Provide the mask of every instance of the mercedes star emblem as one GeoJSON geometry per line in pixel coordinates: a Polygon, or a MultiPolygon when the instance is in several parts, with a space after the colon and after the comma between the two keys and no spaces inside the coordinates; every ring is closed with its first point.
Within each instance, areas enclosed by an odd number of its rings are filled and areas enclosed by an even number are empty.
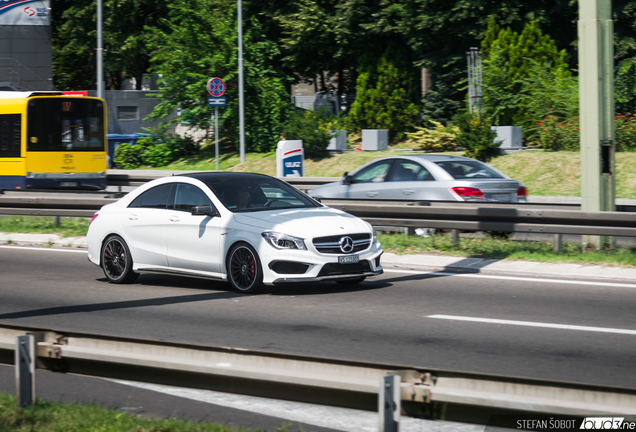
{"type": "Polygon", "coordinates": [[[352,252],[354,247],[353,241],[350,236],[345,236],[341,238],[339,242],[340,248],[344,253],[348,253],[352,252]]]}

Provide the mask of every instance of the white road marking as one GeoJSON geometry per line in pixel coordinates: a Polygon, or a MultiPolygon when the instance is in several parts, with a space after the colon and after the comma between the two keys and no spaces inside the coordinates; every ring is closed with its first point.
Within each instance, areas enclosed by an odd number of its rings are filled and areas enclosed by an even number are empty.
{"type": "MultiPolygon", "coordinates": [[[[342,431],[361,432],[378,432],[379,418],[377,413],[348,409],[336,408],[293,402],[208,391],[116,380],[109,381],[206,403],[267,415],[302,424],[323,427],[342,431]]],[[[401,417],[400,422],[400,432],[428,432],[432,431],[447,432],[483,432],[484,427],[466,424],[401,417]]]]}
{"type": "Polygon", "coordinates": [[[384,269],[384,273],[395,273],[420,275],[443,276],[448,276],[464,278],[489,279],[513,281],[534,282],[541,282],[558,284],[577,285],[599,286],[636,289],[636,284],[622,283],[616,283],[597,281],[589,281],[567,280],[543,278],[526,277],[504,276],[491,275],[468,273],[469,274],[459,273],[451,273],[431,271],[400,270],[388,269],[384,269]]]}
{"type": "Polygon", "coordinates": [[[522,321],[507,320],[484,318],[469,317],[446,315],[431,315],[425,317],[429,318],[483,323],[509,325],[546,328],[581,331],[596,332],[631,335],[636,335],[636,330],[585,326],[556,324],[552,323],[546,323],[522,321]]]}
{"type": "Polygon", "coordinates": [[[83,249],[84,250],[68,249],[61,249],[41,247],[34,247],[12,246],[1,246],[0,244],[0,248],[7,249],[31,250],[36,251],[62,252],[71,253],[78,253],[87,254],[87,250],[83,249]]]}

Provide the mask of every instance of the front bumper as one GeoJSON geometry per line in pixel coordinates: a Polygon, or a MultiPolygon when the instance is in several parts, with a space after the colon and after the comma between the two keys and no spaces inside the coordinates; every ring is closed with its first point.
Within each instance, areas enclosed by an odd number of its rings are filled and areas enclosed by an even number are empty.
{"type": "Polygon", "coordinates": [[[263,267],[263,281],[265,285],[288,283],[346,280],[380,275],[384,272],[380,262],[383,251],[377,242],[370,248],[359,253],[359,262],[355,264],[338,264],[338,255],[332,254],[319,254],[312,251],[279,254],[261,255],[263,267]],[[281,264],[281,261],[288,265],[282,266],[273,265],[277,263],[281,264]]]}
{"type": "Polygon", "coordinates": [[[284,277],[276,279],[272,282],[274,284],[308,282],[331,281],[353,279],[361,277],[377,276],[383,274],[383,269],[379,269],[379,270],[353,274],[328,275],[308,278],[284,277]]]}

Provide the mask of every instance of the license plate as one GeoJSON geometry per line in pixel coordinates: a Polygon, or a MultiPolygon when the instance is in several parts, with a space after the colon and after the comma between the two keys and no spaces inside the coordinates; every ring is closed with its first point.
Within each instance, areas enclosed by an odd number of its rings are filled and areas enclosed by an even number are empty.
{"type": "Polygon", "coordinates": [[[78,182],[60,182],[60,187],[78,187],[78,182]]]}
{"type": "Polygon", "coordinates": [[[354,264],[359,262],[359,255],[347,255],[345,256],[339,256],[338,259],[339,264],[354,264]]]}
{"type": "Polygon", "coordinates": [[[512,201],[511,200],[511,194],[510,193],[506,194],[487,194],[485,198],[489,201],[508,202],[512,201]]]}

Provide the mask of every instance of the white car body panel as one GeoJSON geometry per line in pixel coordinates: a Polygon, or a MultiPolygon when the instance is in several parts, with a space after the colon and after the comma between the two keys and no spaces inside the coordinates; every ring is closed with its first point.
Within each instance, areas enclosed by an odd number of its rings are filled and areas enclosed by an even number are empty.
{"type": "Polygon", "coordinates": [[[129,247],[133,263],[132,269],[137,272],[178,274],[199,277],[227,280],[227,265],[226,258],[230,249],[239,242],[246,242],[255,249],[260,259],[264,284],[341,279],[381,274],[383,270],[379,262],[382,251],[380,243],[372,240],[373,228],[366,222],[345,212],[327,207],[303,208],[274,208],[251,212],[233,212],[226,208],[206,184],[195,178],[184,176],[175,176],[155,180],[138,188],[115,203],[103,207],[91,224],[87,236],[89,261],[100,266],[101,246],[110,235],[119,235],[129,247]],[[153,187],[169,182],[183,182],[198,186],[206,194],[218,211],[218,216],[198,215],[172,209],[128,208],[136,197],[153,187]],[[360,262],[368,261],[368,272],[352,274],[319,274],[325,264],[338,266],[338,257],[346,253],[320,253],[312,243],[313,237],[344,236],[351,234],[364,234],[369,236],[372,244],[364,250],[357,252],[360,262]],[[265,240],[261,234],[266,231],[272,231],[304,239],[307,250],[289,249],[277,249],[265,240]],[[301,274],[277,273],[269,266],[281,262],[308,264],[307,270],[301,274]]]}

